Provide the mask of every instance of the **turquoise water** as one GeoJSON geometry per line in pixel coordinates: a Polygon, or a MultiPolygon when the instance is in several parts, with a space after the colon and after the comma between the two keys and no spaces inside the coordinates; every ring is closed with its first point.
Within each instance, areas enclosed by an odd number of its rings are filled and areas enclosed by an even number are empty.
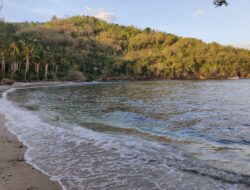
{"type": "Polygon", "coordinates": [[[3,98],[4,103],[2,106],[10,120],[9,125],[11,129],[30,149],[26,156],[29,162],[57,180],[66,189],[250,189],[250,80],[240,80],[238,81],[180,81],[87,83],[55,87],[39,88],[17,90],[9,94],[7,99],[3,98]],[[14,107],[9,113],[10,106],[14,107]],[[14,108],[18,111],[13,112],[14,108]]]}

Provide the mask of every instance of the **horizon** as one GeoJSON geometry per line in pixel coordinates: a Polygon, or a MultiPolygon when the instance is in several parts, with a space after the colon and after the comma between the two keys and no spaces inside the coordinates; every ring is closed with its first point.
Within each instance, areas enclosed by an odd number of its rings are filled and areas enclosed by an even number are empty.
{"type": "Polygon", "coordinates": [[[4,8],[1,15],[4,17],[7,22],[23,22],[27,21],[38,22],[43,22],[50,21],[52,16],[63,17],[63,18],[73,16],[80,15],[93,16],[111,23],[128,26],[132,25],[141,29],[148,27],[152,28],[152,29],[169,33],[184,37],[197,38],[207,43],[212,42],[217,42],[223,45],[230,45],[245,48],[250,48],[250,26],[247,25],[247,19],[250,15],[248,8],[250,8],[250,1],[240,0],[231,1],[230,6],[217,8],[213,5],[212,0],[200,1],[191,0],[187,2],[180,0],[174,2],[168,1],[158,0],[157,3],[151,1],[146,4],[139,0],[133,2],[129,0],[125,2],[116,2],[112,0],[108,0],[102,1],[98,0],[92,1],[88,0],[84,1],[77,0],[74,4],[70,3],[65,0],[45,0],[42,6],[37,2],[26,0],[19,2],[16,0],[9,0],[8,2],[4,1],[4,8]]]}

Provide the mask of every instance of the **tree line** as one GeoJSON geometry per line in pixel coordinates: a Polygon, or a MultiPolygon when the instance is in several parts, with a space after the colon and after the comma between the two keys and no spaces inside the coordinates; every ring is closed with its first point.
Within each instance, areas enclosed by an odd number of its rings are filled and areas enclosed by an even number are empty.
{"type": "Polygon", "coordinates": [[[132,79],[137,80],[144,79],[224,79],[237,75],[243,78],[250,78],[250,51],[212,43],[208,44],[196,39],[179,37],[175,35],[146,28],[142,30],[132,26],[123,26],[115,24],[110,24],[93,17],[83,16],[75,16],[65,19],[59,19],[55,17],[49,22],[43,23],[1,23],[0,28],[0,43],[1,77],[17,80],[69,80],[73,79],[100,80],[123,79],[132,79]]]}

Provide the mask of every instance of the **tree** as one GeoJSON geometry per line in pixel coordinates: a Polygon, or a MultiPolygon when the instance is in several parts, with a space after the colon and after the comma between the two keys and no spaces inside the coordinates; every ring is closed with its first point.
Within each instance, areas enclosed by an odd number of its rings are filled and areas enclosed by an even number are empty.
{"type": "Polygon", "coordinates": [[[5,63],[6,65],[5,61],[5,57],[3,52],[1,56],[1,60],[2,74],[2,79],[5,78],[5,63]]]}
{"type": "Polygon", "coordinates": [[[45,58],[44,67],[44,79],[47,80],[48,78],[48,70],[49,64],[51,60],[51,55],[52,57],[50,48],[48,45],[45,49],[45,53],[44,60],[45,58]]]}
{"type": "Polygon", "coordinates": [[[16,41],[20,52],[26,53],[19,53],[18,61],[27,64],[19,69],[14,76],[17,80],[25,74],[25,80],[29,75],[29,79],[64,79],[68,75],[69,71],[81,71],[88,80],[107,79],[216,79],[226,79],[236,74],[243,78],[250,77],[250,51],[228,47],[215,43],[208,44],[196,39],[180,37],[168,33],[151,30],[141,30],[134,27],[129,27],[113,24],[109,24],[94,18],[81,16],[58,20],[40,24],[28,23],[24,23],[9,24],[16,26],[11,28],[18,28],[12,32],[8,32],[4,29],[3,33],[11,36],[0,40],[0,52],[4,52],[5,58],[3,62],[9,66],[13,61],[12,57],[16,57],[17,53],[16,49],[10,41],[16,41]],[[34,53],[27,53],[27,47],[33,47],[34,53]],[[29,67],[32,61],[32,68],[29,67]],[[92,30],[91,34],[87,31],[92,30]]]}
{"type": "Polygon", "coordinates": [[[41,45],[37,45],[34,50],[34,70],[36,74],[36,80],[39,80],[40,64],[41,65],[42,60],[44,60],[44,51],[42,46],[41,45]]]}
{"type": "Polygon", "coordinates": [[[20,52],[19,48],[16,42],[15,41],[11,43],[10,46],[11,55],[12,55],[14,59],[14,63],[11,64],[11,68],[10,72],[11,74],[11,78],[13,77],[18,69],[19,54],[20,52]]]}
{"type": "Polygon", "coordinates": [[[214,0],[214,5],[218,7],[223,6],[223,5],[228,6],[228,4],[229,4],[227,0],[214,0]]]}
{"type": "Polygon", "coordinates": [[[25,76],[24,81],[27,81],[27,74],[29,70],[30,63],[32,55],[34,50],[33,47],[32,47],[29,45],[25,47],[24,53],[26,61],[25,66],[25,76]]]}
{"type": "Polygon", "coordinates": [[[54,21],[58,20],[58,18],[55,14],[54,17],[53,15],[51,20],[54,21]]]}

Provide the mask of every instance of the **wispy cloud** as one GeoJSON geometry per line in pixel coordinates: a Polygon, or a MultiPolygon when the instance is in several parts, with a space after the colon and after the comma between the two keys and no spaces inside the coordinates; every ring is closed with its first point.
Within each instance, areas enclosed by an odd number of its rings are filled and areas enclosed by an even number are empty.
{"type": "Polygon", "coordinates": [[[86,7],[85,10],[92,15],[97,18],[104,20],[108,22],[113,22],[115,19],[115,14],[111,12],[107,11],[103,9],[94,9],[90,7],[86,7]]]}
{"type": "Polygon", "coordinates": [[[203,15],[205,11],[203,9],[200,9],[196,10],[193,14],[193,16],[197,17],[203,15]]]}
{"type": "Polygon", "coordinates": [[[250,43],[239,43],[237,44],[232,44],[231,46],[239,48],[247,49],[250,50],[250,43]]]}
{"type": "Polygon", "coordinates": [[[40,9],[29,6],[26,6],[21,4],[17,4],[9,2],[6,2],[5,5],[6,5],[13,8],[18,9],[22,11],[28,12],[30,13],[44,17],[48,18],[47,17],[49,16],[50,18],[53,14],[54,15],[52,10],[44,9],[40,9]]]}

